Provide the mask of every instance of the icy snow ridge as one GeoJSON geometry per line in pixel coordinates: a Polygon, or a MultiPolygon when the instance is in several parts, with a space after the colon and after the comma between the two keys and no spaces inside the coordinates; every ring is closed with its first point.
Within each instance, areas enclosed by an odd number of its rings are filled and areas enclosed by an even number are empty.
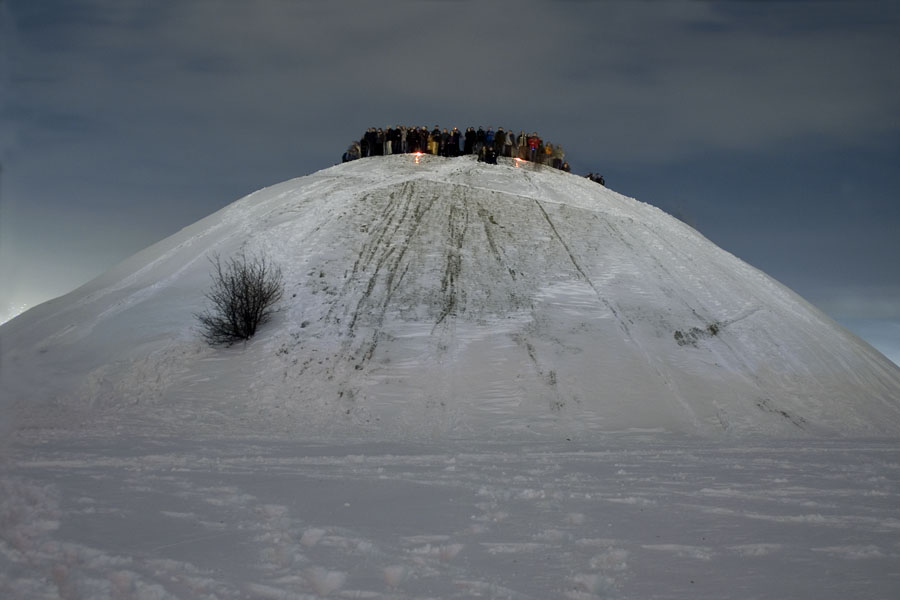
{"type": "MultiPolygon", "coordinates": [[[[300,435],[307,439],[343,433],[379,438],[547,436],[567,439],[620,430],[649,430],[705,436],[894,436],[900,433],[900,369],[776,281],[712,244],[696,231],[659,210],[584,179],[547,168],[482,165],[471,160],[401,155],[356,161],[258,191],[140,253],[71,294],[31,310],[0,328],[3,410],[20,427],[80,426],[219,434],[231,432],[300,435]],[[212,253],[228,256],[240,250],[265,253],[285,271],[286,293],[276,318],[248,343],[228,348],[206,348],[197,334],[194,314],[203,308],[212,253]]],[[[319,574],[326,588],[340,575],[319,574]]]]}

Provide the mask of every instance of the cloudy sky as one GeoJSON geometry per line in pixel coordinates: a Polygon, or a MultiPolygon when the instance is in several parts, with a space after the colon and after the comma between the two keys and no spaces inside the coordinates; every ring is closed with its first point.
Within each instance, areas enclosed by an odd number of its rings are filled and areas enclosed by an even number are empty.
{"type": "Polygon", "coordinates": [[[402,123],[536,129],[546,140],[563,144],[575,173],[601,172],[612,189],[660,207],[694,226],[711,240],[789,286],[900,362],[900,2],[892,1],[519,1],[59,0],[0,0],[0,315],[70,291],[130,255],[256,189],[332,165],[366,127],[402,123]]]}

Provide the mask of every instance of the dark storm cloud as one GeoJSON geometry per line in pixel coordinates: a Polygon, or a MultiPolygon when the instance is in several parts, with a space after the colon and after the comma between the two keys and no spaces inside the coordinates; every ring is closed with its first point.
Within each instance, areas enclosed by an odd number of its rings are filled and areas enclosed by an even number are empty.
{"type": "Polygon", "coordinates": [[[61,71],[58,84],[71,93],[79,81],[91,81],[91,88],[66,100],[87,111],[102,94],[104,107],[114,111],[119,101],[132,100],[137,111],[208,112],[233,118],[259,114],[293,123],[296,106],[325,113],[331,123],[347,116],[332,110],[332,104],[406,108],[427,104],[434,113],[494,113],[498,121],[511,112],[523,118],[531,115],[562,123],[561,109],[601,124],[627,158],[670,158],[699,147],[755,147],[800,135],[863,139],[877,131],[897,127],[900,78],[888,65],[896,56],[895,28],[884,22],[847,31],[840,4],[831,6],[816,28],[782,25],[807,20],[793,4],[761,17],[734,3],[558,3],[405,2],[401,3],[189,2],[153,3],[153,19],[146,2],[105,2],[73,3],[60,15],[55,2],[41,3],[21,26],[34,28],[46,44],[36,59],[61,71]],[[64,61],[47,60],[60,52],[67,53],[64,61]]]}
{"type": "Polygon", "coordinates": [[[19,288],[53,287],[39,277],[62,252],[73,267],[56,278],[55,294],[252,190],[332,164],[348,143],[367,127],[399,123],[498,126],[540,131],[549,141],[563,143],[577,172],[606,168],[613,188],[682,215],[713,240],[836,312],[894,314],[900,304],[900,282],[890,255],[900,254],[892,229],[900,226],[896,205],[896,160],[900,151],[900,2],[431,2],[397,1],[369,2],[70,0],[0,0],[0,158],[3,162],[0,279],[20,281],[19,288]]]}
{"type": "Polygon", "coordinates": [[[43,2],[23,11],[20,28],[38,39],[28,50],[22,75],[39,72],[55,74],[55,80],[33,85],[23,100],[58,113],[58,102],[77,113],[103,112],[109,121],[150,118],[163,134],[189,123],[212,128],[216,124],[266,136],[282,124],[322,134],[345,121],[381,124],[380,114],[430,121],[448,114],[525,128],[545,122],[570,143],[582,144],[601,128],[613,156],[625,160],[670,160],[710,148],[757,148],[802,136],[858,142],[900,126],[900,75],[891,66],[896,58],[897,10],[889,10],[882,21],[855,23],[842,3],[826,3],[811,20],[805,4],[774,3],[761,14],[742,3],[667,2],[587,3],[476,2],[308,3],[286,2],[98,2],[43,2]]]}

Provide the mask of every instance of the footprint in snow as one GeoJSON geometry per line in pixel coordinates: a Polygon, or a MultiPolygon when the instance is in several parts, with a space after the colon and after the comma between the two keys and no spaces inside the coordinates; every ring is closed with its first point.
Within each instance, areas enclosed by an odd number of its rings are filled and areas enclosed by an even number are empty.
{"type": "Polygon", "coordinates": [[[308,569],[305,573],[305,579],[318,595],[325,596],[341,588],[346,581],[347,574],[340,571],[334,571],[328,570],[322,567],[315,567],[308,569]]]}

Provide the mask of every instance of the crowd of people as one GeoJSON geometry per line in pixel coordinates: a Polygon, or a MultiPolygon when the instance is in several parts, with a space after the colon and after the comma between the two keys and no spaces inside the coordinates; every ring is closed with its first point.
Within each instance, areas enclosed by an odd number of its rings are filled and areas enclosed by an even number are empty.
{"type": "Polygon", "coordinates": [[[456,127],[449,129],[436,126],[430,130],[426,127],[397,126],[384,128],[369,128],[359,141],[354,141],[343,155],[343,162],[368,157],[407,153],[420,153],[448,157],[455,157],[463,155],[476,155],[484,162],[496,164],[498,157],[516,158],[546,165],[569,172],[570,168],[565,159],[565,154],[561,146],[548,143],[541,139],[536,132],[528,134],[523,130],[517,136],[513,130],[468,127],[464,133],[456,127]]]}

